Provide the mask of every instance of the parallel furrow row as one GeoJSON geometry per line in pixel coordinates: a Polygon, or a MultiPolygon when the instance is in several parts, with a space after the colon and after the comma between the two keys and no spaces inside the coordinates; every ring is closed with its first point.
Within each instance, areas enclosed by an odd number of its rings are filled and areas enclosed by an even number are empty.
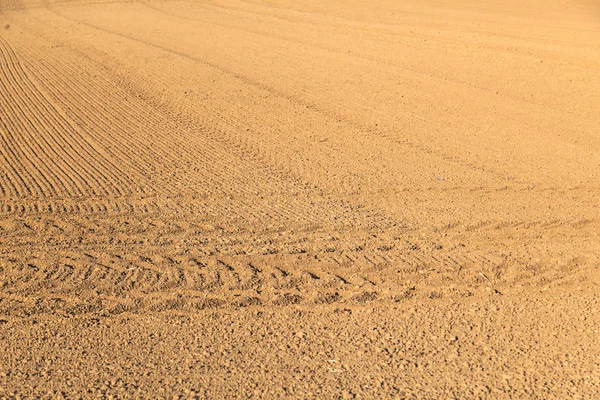
{"type": "MultiPolygon", "coordinates": [[[[53,79],[61,80],[61,86],[69,88],[78,88],[78,90],[68,90],[58,94],[74,113],[87,116],[102,115],[118,119],[119,123],[111,126],[111,133],[122,133],[118,140],[127,144],[119,149],[133,149],[129,154],[134,159],[140,159],[153,162],[158,158],[156,153],[161,154],[160,149],[165,148],[164,153],[172,156],[174,147],[173,136],[169,134],[175,129],[180,133],[187,128],[167,125],[164,120],[153,120],[153,115],[143,108],[146,104],[142,104],[138,101],[94,101],[78,98],[79,93],[91,94],[100,91],[99,96],[114,94],[120,88],[109,86],[101,79],[94,80],[94,86],[90,88],[90,83],[77,78],[82,75],[74,64],[63,65],[61,71],[54,71],[53,79]],[[102,107],[102,110],[79,110],[81,106],[102,107]],[[122,105],[125,109],[106,109],[113,104],[122,105]],[[140,115],[148,116],[149,120],[141,121],[134,118],[140,115]],[[138,135],[131,135],[131,129],[145,133],[138,135]],[[152,143],[152,153],[148,151],[149,146],[148,142],[152,143]],[[122,130],[126,125],[128,131],[122,130]]],[[[210,187],[212,191],[228,191],[235,187],[235,193],[245,196],[254,194],[261,186],[261,182],[255,179],[248,181],[254,175],[245,170],[235,171],[235,161],[220,148],[204,138],[204,133],[197,132],[189,143],[194,147],[177,147],[177,157],[185,163],[197,162],[200,148],[202,155],[212,160],[207,162],[207,167],[195,171],[195,177],[202,182],[202,187],[210,187]]],[[[46,62],[43,66],[34,61],[40,57],[30,56],[31,64],[35,66],[34,74],[39,75],[38,68],[53,69],[51,63],[46,62]]],[[[105,122],[99,120],[94,126],[100,130],[105,122]]],[[[275,179],[268,182],[271,188],[278,183],[275,179]]],[[[138,93],[132,93],[128,96],[134,96],[138,93]]],[[[118,139],[110,138],[109,141],[118,139]]]]}
{"type": "MultiPolygon", "coordinates": [[[[237,164],[231,158],[232,153],[238,153],[248,155],[244,148],[235,149],[240,146],[233,141],[222,144],[233,151],[227,151],[227,156],[220,148],[216,148],[214,142],[217,141],[223,142],[224,138],[230,133],[221,134],[218,126],[214,127],[211,123],[211,132],[196,133],[188,143],[193,144],[195,153],[191,153],[191,150],[180,146],[177,150],[178,156],[185,160],[189,158],[190,162],[198,158],[198,150],[202,149],[202,153],[209,151],[210,158],[220,157],[208,164],[206,169],[201,169],[195,173],[197,177],[202,179],[204,187],[209,186],[213,192],[220,189],[228,191],[235,187],[234,195],[239,194],[245,196],[263,192],[263,186],[268,183],[269,191],[272,191],[274,184],[283,188],[278,190],[289,192],[278,180],[273,179],[273,172],[268,172],[269,180],[259,179],[253,178],[253,174],[246,169],[240,171],[230,170],[237,164]],[[230,178],[229,175],[233,172],[235,175],[230,178]],[[214,171],[217,167],[219,171],[214,171]],[[253,181],[248,181],[249,177],[253,181]]],[[[303,219],[298,217],[298,211],[303,210],[302,214],[315,218],[315,209],[311,209],[301,202],[295,201],[293,207],[286,206],[282,208],[280,204],[270,210],[271,218],[278,218],[286,220],[303,219]]],[[[90,99],[85,102],[67,98],[67,96],[76,96],[76,92],[87,93],[91,93],[102,89],[102,79],[96,79],[93,84],[100,83],[97,87],[89,88],[94,90],[69,90],[61,95],[67,103],[70,109],[72,104],[75,109],[78,104],[85,104],[90,103],[90,99]]],[[[66,80],[62,85],[83,88],[89,85],[89,81],[78,80],[71,83],[66,82],[67,79],[75,79],[80,75],[75,71],[70,71],[67,69],[75,67],[72,65],[65,65],[61,68],[66,69],[69,73],[56,74],[56,78],[66,80]]],[[[157,123],[150,123],[153,121],[146,121],[139,125],[139,129],[149,130],[156,126],[162,133],[163,140],[168,129],[159,129],[165,122],[157,123]]],[[[118,111],[113,110],[104,113],[110,115],[124,115],[124,118],[141,114],[137,109],[127,109],[118,111]]],[[[136,105],[136,101],[114,101],[112,102],[97,102],[102,105],[107,103],[116,104],[121,104],[125,107],[129,107],[132,104],[136,105]]],[[[182,116],[186,126],[194,126],[193,120],[189,120],[182,116]]],[[[239,127],[223,126],[222,130],[228,132],[239,127]]],[[[264,166],[259,167],[260,163],[258,159],[255,170],[259,170],[264,169],[264,166]]],[[[31,60],[32,65],[35,65],[36,56],[32,55],[31,60]]],[[[255,207],[251,207],[245,211],[251,212],[255,212],[255,207]]],[[[139,93],[132,90],[130,96],[134,96],[139,93]]],[[[159,143],[160,137],[157,132],[155,137],[159,143]]],[[[130,134],[125,137],[134,137],[143,135],[132,135],[130,134]]],[[[184,129],[180,128],[179,133],[185,134],[184,129]]],[[[241,165],[246,164],[252,160],[245,160],[241,165]]],[[[156,157],[146,157],[146,159],[156,159],[156,157]]],[[[130,123],[129,128],[136,125],[130,123]]],[[[220,120],[216,116],[213,120],[220,120]]],[[[113,87],[112,92],[117,91],[113,87]]],[[[152,101],[151,97],[146,101],[152,101]]],[[[98,113],[87,113],[93,115],[98,113]]],[[[40,65],[35,68],[42,68],[40,65]]],[[[147,107],[147,103],[143,104],[147,107]]],[[[199,122],[195,122],[196,126],[199,122]]]]}
{"type": "MultiPolygon", "coordinates": [[[[195,64],[211,69],[244,85],[253,89],[253,91],[239,91],[239,100],[234,104],[228,103],[228,110],[216,108],[216,113],[222,121],[233,127],[234,140],[243,143],[251,142],[250,148],[264,153],[264,157],[271,163],[276,162],[279,168],[289,168],[290,161],[295,162],[293,170],[302,171],[303,176],[311,176],[311,171],[320,171],[316,174],[330,174],[331,169],[319,170],[319,162],[308,162],[301,154],[318,154],[328,150],[328,146],[306,136],[306,132],[315,128],[293,124],[289,117],[289,113],[272,113],[267,116],[257,116],[251,107],[245,106],[256,103],[256,96],[262,93],[267,97],[272,96],[289,104],[294,109],[304,114],[313,114],[307,121],[316,121],[321,120],[320,129],[330,130],[342,123],[344,127],[344,137],[352,137],[354,149],[359,148],[362,142],[373,142],[373,134],[382,142],[381,149],[389,148],[391,143],[396,147],[400,146],[427,156],[437,158],[443,163],[448,162],[470,170],[496,174],[478,165],[463,161],[444,153],[442,149],[427,146],[404,138],[400,140],[393,134],[355,120],[341,112],[342,107],[321,104],[313,99],[299,97],[292,93],[228,68],[216,62],[170,47],[108,28],[59,13],[64,18],[73,22],[83,24],[97,30],[130,40],[154,49],[189,60],[195,64]],[[261,138],[263,132],[254,131],[247,126],[256,120],[255,126],[266,127],[280,137],[284,132],[277,131],[284,128],[286,137],[294,140],[295,146],[284,148],[279,147],[276,152],[263,150],[272,147],[272,142],[269,137],[261,138]],[[273,159],[273,155],[285,151],[285,157],[279,158],[279,162],[273,159]],[[241,115],[253,116],[248,119],[238,117],[241,115]],[[306,150],[300,153],[296,149],[300,147],[306,150]]],[[[335,185],[345,187],[347,191],[353,191],[360,187],[364,177],[379,173],[368,163],[352,166],[364,170],[359,176],[353,173],[342,178],[336,176],[335,185]]],[[[211,114],[204,104],[183,102],[184,108],[203,118],[211,114]]],[[[346,146],[343,158],[334,151],[327,154],[330,162],[359,158],[361,154],[352,154],[351,146],[346,146]]],[[[199,86],[200,92],[210,92],[210,87],[199,86]]],[[[156,75],[153,80],[158,83],[162,77],[156,75]]],[[[346,175],[348,171],[343,168],[336,168],[346,175]]],[[[172,86],[172,82],[165,81],[166,88],[172,86]]],[[[499,174],[500,179],[506,178],[499,174]]]]}
{"type": "MultiPolygon", "coordinates": [[[[446,161],[471,169],[483,170],[484,166],[460,159],[454,155],[450,155],[435,147],[422,145],[405,137],[399,139],[395,130],[382,127],[375,128],[366,124],[362,121],[354,119],[352,115],[345,112],[345,98],[334,102],[334,98],[330,98],[326,105],[319,105],[318,99],[307,97],[302,99],[286,94],[285,98],[296,103],[300,102],[302,106],[319,113],[333,121],[344,122],[363,135],[376,135],[398,145],[409,147],[422,153],[435,155],[446,161]]],[[[289,42],[295,45],[312,48],[328,52],[337,57],[341,56],[355,58],[371,63],[381,69],[382,65],[389,67],[390,72],[400,69],[398,64],[379,59],[373,59],[361,54],[349,53],[348,50],[317,43],[303,41],[274,33],[248,29],[232,24],[217,23],[205,18],[199,19],[186,16],[182,16],[165,11],[148,3],[143,4],[156,11],[172,17],[187,20],[191,20],[235,31],[243,31],[273,39],[289,42]]],[[[434,76],[430,73],[425,73],[403,64],[401,69],[423,77],[429,79],[435,78],[439,83],[447,84],[453,81],[446,76],[434,76]]],[[[296,81],[291,77],[286,77],[290,87],[302,87],[302,82],[296,81]]],[[[380,111],[376,108],[369,111],[375,121],[387,114],[378,115],[380,111]]],[[[505,176],[486,168],[487,174],[496,175],[501,178],[505,176]]],[[[259,88],[273,92],[273,87],[261,84],[259,88]]],[[[257,82],[245,78],[244,83],[256,86],[257,82]]],[[[460,86],[468,85],[472,87],[471,83],[460,81],[454,82],[460,86]]],[[[372,87],[378,87],[377,81],[373,80],[372,87]]],[[[422,92],[424,87],[421,83],[418,88],[422,92]]],[[[272,93],[282,97],[282,92],[272,93]]],[[[241,78],[241,74],[235,74],[235,78],[241,78]]],[[[472,89],[490,91],[477,87],[472,89]]],[[[302,58],[297,61],[302,63],[302,58]]],[[[286,54],[287,59],[290,54],[286,54]]]]}
{"type": "Polygon", "coordinates": [[[2,76],[1,83],[4,87],[2,99],[3,123],[4,158],[13,184],[2,191],[6,193],[12,188],[17,196],[30,195],[46,197],[52,196],[121,195],[127,193],[123,190],[132,183],[124,176],[119,176],[114,173],[114,164],[99,153],[90,142],[65,119],[60,111],[51,104],[30,80],[10,46],[4,39],[0,37],[0,50],[2,54],[2,76]]]}
{"type": "MultiPolygon", "coordinates": [[[[315,148],[315,142],[305,138],[306,129],[301,126],[294,126],[286,115],[271,113],[267,116],[258,116],[253,111],[252,105],[256,99],[248,97],[247,91],[240,91],[238,101],[234,104],[228,104],[229,110],[225,110],[208,102],[191,102],[183,100],[178,106],[183,108],[186,112],[191,111],[194,117],[200,118],[201,123],[216,127],[220,136],[223,134],[230,137],[232,142],[242,146],[247,150],[246,154],[254,154],[258,153],[260,157],[283,168],[289,167],[273,158],[273,153],[268,149],[272,147],[267,138],[261,139],[261,133],[250,129],[250,125],[259,125],[268,129],[276,129],[284,126],[286,130],[292,129],[294,133],[286,131],[287,136],[299,142],[298,146],[305,146],[304,154],[311,150],[321,151],[327,147],[319,143],[320,150],[315,148]],[[252,115],[252,119],[240,118],[240,115],[248,116],[252,115]],[[253,124],[256,119],[259,123],[253,124]]],[[[71,17],[53,10],[59,15],[73,23],[85,25],[95,30],[115,35],[168,54],[174,54],[193,63],[195,68],[201,65],[235,80],[244,85],[257,89],[267,95],[273,95],[287,102],[304,113],[316,113],[321,115],[331,122],[339,122],[342,117],[327,110],[322,109],[315,104],[302,101],[287,93],[260,82],[208,60],[146,40],[121,33],[117,31],[71,17]]],[[[161,87],[172,87],[172,75],[164,77],[154,75],[153,84],[161,83],[161,87]]],[[[287,160],[298,159],[299,153],[293,148],[286,148],[287,160]]],[[[195,86],[200,93],[210,93],[211,87],[195,84],[195,86]]],[[[366,129],[358,125],[355,129],[362,137],[366,129]]],[[[305,164],[306,160],[298,160],[300,167],[315,168],[305,164]]],[[[352,181],[356,182],[360,177],[352,176],[352,181]]],[[[139,87],[144,88],[144,80],[140,78],[142,83],[139,87]]],[[[335,184],[345,184],[343,180],[335,184]]],[[[321,124],[321,129],[328,124],[321,124]]],[[[149,93],[155,92],[153,88],[149,93]]],[[[129,79],[134,75],[129,74],[129,79]]],[[[329,156],[335,156],[334,152],[329,156]]]]}

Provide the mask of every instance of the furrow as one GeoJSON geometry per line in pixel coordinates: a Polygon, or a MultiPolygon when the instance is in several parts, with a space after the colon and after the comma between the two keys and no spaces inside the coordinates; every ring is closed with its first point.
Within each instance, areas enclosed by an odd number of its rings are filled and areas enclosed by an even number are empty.
{"type": "MultiPolygon", "coordinates": [[[[53,140],[58,133],[59,127],[48,118],[53,114],[43,108],[47,101],[40,97],[35,87],[31,83],[21,67],[17,58],[8,45],[7,46],[12,59],[12,63],[14,73],[17,78],[13,83],[19,90],[18,92],[24,97],[24,103],[27,104],[28,111],[28,115],[35,120],[37,128],[31,132],[28,138],[28,142],[31,149],[35,152],[41,167],[49,174],[53,177],[54,183],[60,185],[69,195],[82,195],[81,186],[71,175],[77,173],[64,162],[62,162],[65,154],[62,150],[60,144],[53,140]],[[38,135],[33,135],[34,131],[38,135]],[[71,170],[70,174],[67,170],[71,170]]],[[[60,189],[56,189],[53,195],[60,194],[60,189]]]]}
{"type": "Polygon", "coordinates": [[[0,39],[0,53],[5,61],[0,69],[2,75],[0,81],[2,97],[0,97],[0,101],[3,101],[4,117],[0,122],[4,124],[6,136],[2,137],[4,143],[3,150],[10,154],[10,161],[8,165],[14,166],[15,172],[23,183],[23,192],[33,195],[45,196],[49,192],[51,184],[35,164],[36,155],[31,150],[27,140],[23,133],[35,129],[27,113],[22,110],[27,107],[22,102],[20,96],[14,93],[15,89],[15,78],[9,66],[10,62],[4,46],[4,41],[0,39]]]}
{"type": "MultiPolygon", "coordinates": [[[[42,106],[40,112],[48,121],[49,128],[50,133],[55,132],[51,137],[54,143],[49,145],[53,149],[59,149],[53,153],[58,160],[65,164],[67,169],[71,172],[64,171],[65,175],[76,175],[74,182],[80,186],[80,192],[86,186],[92,190],[97,190],[101,188],[106,188],[100,193],[107,194],[106,187],[110,187],[110,182],[106,181],[103,182],[97,178],[112,175],[106,167],[102,172],[95,166],[92,160],[101,165],[102,161],[102,157],[96,152],[91,152],[81,142],[82,140],[77,133],[73,131],[73,126],[62,118],[59,112],[50,103],[29,79],[26,73],[21,68],[22,81],[28,83],[29,89],[28,93],[31,93],[35,95],[34,104],[42,106]]],[[[117,194],[120,194],[117,186],[117,194]]],[[[57,163],[57,167],[61,168],[57,163]]]]}

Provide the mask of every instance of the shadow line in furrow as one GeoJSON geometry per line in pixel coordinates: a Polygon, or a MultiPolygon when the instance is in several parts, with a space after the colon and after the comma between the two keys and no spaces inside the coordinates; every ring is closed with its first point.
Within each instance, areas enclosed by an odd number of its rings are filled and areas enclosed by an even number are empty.
{"type": "MultiPolygon", "coordinates": [[[[67,80],[63,79],[59,81],[67,90],[61,91],[49,82],[44,83],[47,89],[56,100],[67,105],[64,99],[72,100],[67,104],[71,111],[88,122],[89,129],[95,129],[100,134],[95,138],[101,143],[106,146],[104,150],[112,157],[119,160],[119,165],[125,165],[135,172],[139,180],[140,176],[151,172],[139,164],[139,160],[152,160],[151,154],[147,152],[150,146],[141,147],[141,142],[135,142],[135,135],[127,134],[125,127],[134,128],[138,131],[139,126],[128,118],[133,115],[141,115],[142,109],[131,110],[131,113],[123,113],[119,115],[120,124],[111,124],[111,129],[107,129],[105,120],[101,120],[98,116],[102,115],[108,118],[114,118],[115,114],[107,110],[105,101],[99,100],[109,92],[103,91],[97,101],[82,96],[79,92],[85,92],[90,97],[91,90],[99,88],[86,85],[82,81],[78,81],[72,86],[67,80]],[[118,142],[123,138],[128,138],[130,141],[129,145],[119,149],[126,156],[120,155],[109,148],[118,142]],[[139,147],[134,143],[140,143],[139,147]]],[[[60,74],[73,72],[68,65],[62,65],[63,71],[54,70],[49,64],[39,65],[32,60],[34,66],[33,73],[40,80],[45,69],[47,73],[55,74],[53,78],[59,79],[60,74]]],[[[114,167],[124,175],[127,175],[114,163],[114,167]]],[[[71,75],[69,79],[74,79],[71,75]]],[[[110,97],[103,97],[105,99],[110,97]]]]}
{"type": "Polygon", "coordinates": [[[108,198],[104,197],[92,198],[71,198],[67,197],[61,198],[54,198],[46,200],[36,200],[26,201],[22,199],[4,201],[0,201],[0,217],[2,214],[11,215],[23,215],[68,214],[72,213],[88,215],[109,213],[122,214],[129,214],[138,213],[143,215],[158,212],[166,207],[162,207],[156,202],[160,199],[154,196],[150,197],[140,198],[136,196],[126,197],[108,198]]]}
{"type": "Polygon", "coordinates": [[[7,197],[21,197],[32,194],[32,187],[27,185],[25,178],[21,175],[17,169],[17,165],[19,165],[19,159],[15,152],[15,146],[6,140],[9,136],[8,129],[1,118],[0,123],[3,127],[0,131],[0,140],[2,144],[0,151],[4,160],[3,166],[4,172],[2,178],[4,182],[3,187],[3,191],[7,197]]]}

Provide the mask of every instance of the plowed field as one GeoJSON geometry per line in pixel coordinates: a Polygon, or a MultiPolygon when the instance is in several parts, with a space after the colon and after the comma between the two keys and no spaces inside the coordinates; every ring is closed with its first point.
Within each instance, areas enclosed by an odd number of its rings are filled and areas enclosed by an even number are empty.
{"type": "Polygon", "coordinates": [[[600,387],[600,9],[594,1],[388,0],[212,0],[174,1],[0,0],[0,397],[273,398],[598,398],[600,387]]]}

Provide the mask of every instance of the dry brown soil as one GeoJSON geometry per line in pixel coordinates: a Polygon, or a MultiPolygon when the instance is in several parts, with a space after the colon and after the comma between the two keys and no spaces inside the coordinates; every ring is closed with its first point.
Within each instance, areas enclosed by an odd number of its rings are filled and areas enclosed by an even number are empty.
{"type": "Polygon", "coordinates": [[[592,0],[194,0],[190,1],[0,0],[0,397],[233,398],[558,398],[600,398],[600,7],[592,0]]]}

